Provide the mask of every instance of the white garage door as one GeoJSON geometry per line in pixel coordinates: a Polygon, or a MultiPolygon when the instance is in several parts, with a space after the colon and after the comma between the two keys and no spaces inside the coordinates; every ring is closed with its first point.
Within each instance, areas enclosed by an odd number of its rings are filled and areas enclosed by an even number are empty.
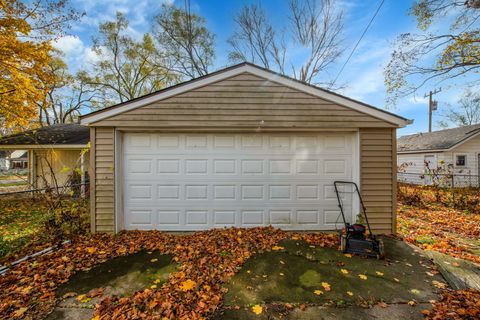
{"type": "MultiPolygon", "coordinates": [[[[333,180],[350,180],[354,178],[355,137],[353,133],[295,134],[183,134],[124,133],[123,141],[124,229],[199,230],[226,226],[249,227],[266,225],[295,230],[318,230],[335,229],[335,223],[341,221],[333,184],[333,180]]],[[[351,194],[344,194],[344,200],[350,221],[352,216],[351,194]]]]}

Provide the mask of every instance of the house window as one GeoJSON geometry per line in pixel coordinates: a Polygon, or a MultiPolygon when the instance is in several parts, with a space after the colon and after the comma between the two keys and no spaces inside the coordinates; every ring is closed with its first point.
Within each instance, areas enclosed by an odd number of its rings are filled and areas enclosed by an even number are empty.
{"type": "Polygon", "coordinates": [[[466,164],[466,155],[456,155],[456,160],[455,162],[456,166],[465,166],[466,164]]]}

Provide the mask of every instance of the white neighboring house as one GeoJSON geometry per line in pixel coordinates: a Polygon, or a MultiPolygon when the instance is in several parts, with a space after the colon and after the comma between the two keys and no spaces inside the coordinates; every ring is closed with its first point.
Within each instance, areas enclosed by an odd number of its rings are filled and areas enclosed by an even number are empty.
{"type": "Polygon", "coordinates": [[[397,141],[397,162],[398,166],[406,164],[398,175],[400,181],[418,184],[428,184],[432,181],[427,177],[422,178],[422,175],[425,171],[425,165],[427,162],[430,168],[436,168],[440,166],[446,167],[451,165],[451,172],[454,175],[453,180],[455,186],[480,186],[480,124],[472,125],[426,133],[421,133],[400,137],[397,141]]]}

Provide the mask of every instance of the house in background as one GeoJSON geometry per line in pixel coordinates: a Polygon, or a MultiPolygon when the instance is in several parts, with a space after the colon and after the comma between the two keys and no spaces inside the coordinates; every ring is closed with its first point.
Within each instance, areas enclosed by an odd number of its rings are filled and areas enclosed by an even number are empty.
{"type": "Polygon", "coordinates": [[[472,125],[426,133],[421,133],[400,137],[397,142],[397,165],[402,167],[402,172],[398,174],[400,180],[408,183],[423,184],[431,184],[430,177],[423,177],[426,163],[431,168],[443,167],[453,174],[453,182],[455,186],[479,186],[480,166],[480,124],[472,125]]]}
{"type": "MultiPolygon", "coordinates": [[[[116,232],[125,229],[184,231],[204,230],[209,228],[271,226],[292,230],[334,230],[342,227],[339,209],[333,183],[337,180],[356,182],[360,187],[374,233],[391,233],[396,231],[396,129],[412,123],[407,119],[338,94],[287,77],[248,63],[242,63],[178,85],[80,117],[81,123],[89,126],[91,134],[91,198],[92,232],[116,232]]],[[[342,189],[341,195],[348,221],[356,221],[360,203],[352,193],[342,189]]]]}
{"type": "Polygon", "coordinates": [[[82,173],[80,178],[83,182],[88,176],[88,152],[84,152],[88,145],[90,136],[88,127],[83,126],[76,124],[59,124],[40,128],[0,138],[0,150],[7,152],[11,152],[10,158],[6,160],[11,162],[10,167],[17,166],[21,166],[28,169],[29,183],[33,188],[42,188],[46,186],[62,186],[72,178],[72,173],[80,171],[82,173]],[[19,157],[11,157],[17,153],[19,157]]]}
{"type": "Polygon", "coordinates": [[[28,151],[24,150],[16,150],[12,152],[11,153],[7,160],[8,162],[8,169],[16,171],[29,168],[28,167],[28,151]]]}
{"type": "Polygon", "coordinates": [[[8,172],[17,172],[28,169],[28,152],[25,150],[0,150],[0,171],[5,173],[8,172]]]}

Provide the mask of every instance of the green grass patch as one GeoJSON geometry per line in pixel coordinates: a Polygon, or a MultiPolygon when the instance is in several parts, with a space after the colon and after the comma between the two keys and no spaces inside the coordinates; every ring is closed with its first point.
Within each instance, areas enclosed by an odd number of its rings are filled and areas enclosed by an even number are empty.
{"type": "Polygon", "coordinates": [[[432,237],[428,235],[423,235],[416,238],[415,241],[421,244],[426,244],[433,245],[435,243],[435,239],[432,237]]]}
{"type": "Polygon", "coordinates": [[[43,220],[46,215],[46,211],[43,206],[28,199],[22,199],[20,200],[2,200],[0,203],[0,259],[5,257],[29,245],[39,234],[43,225],[43,220]]]}

